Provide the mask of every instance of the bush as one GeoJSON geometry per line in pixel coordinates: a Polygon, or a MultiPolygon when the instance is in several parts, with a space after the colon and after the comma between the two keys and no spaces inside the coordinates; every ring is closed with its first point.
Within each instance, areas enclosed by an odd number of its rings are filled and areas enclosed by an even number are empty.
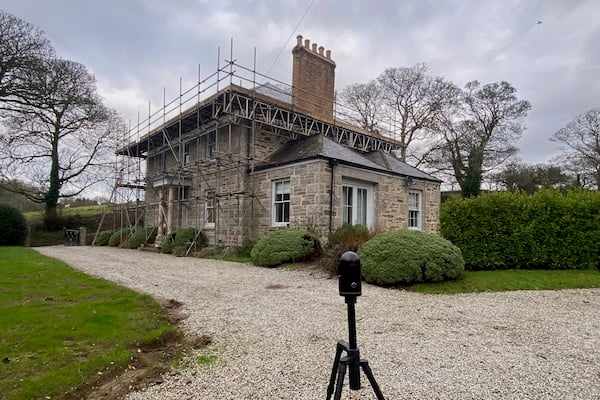
{"type": "Polygon", "coordinates": [[[245,239],[239,248],[237,248],[234,254],[237,256],[242,257],[250,257],[250,256],[252,249],[256,243],[257,242],[247,239],[245,239]]]}
{"type": "Polygon", "coordinates": [[[252,261],[255,265],[271,267],[279,265],[286,262],[298,262],[304,260],[320,251],[320,244],[318,239],[306,230],[288,229],[271,232],[260,239],[252,249],[250,254],[252,261]]]}
{"type": "Polygon", "coordinates": [[[358,247],[376,235],[363,225],[356,225],[344,224],[333,232],[329,234],[327,245],[324,250],[324,254],[320,261],[321,266],[333,276],[338,274],[338,261],[340,256],[347,251],[357,252],[358,247]]]}
{"type": "Polygon", "coordinates": [[[131,228],[123,228],[115,231],[110,237],[108,242],[108,246],[115,247],[119,246],[122,247],[126,245],[128,239],[132,232],[131,228]]]}
{"type": "Polygon", "coordinates": [[[402,229],[379,234],[359,247],[358,254],[361,258],[362,276],[368,282],[383,285],[410,284],[420,282],[435,282],[459,278],[464,271],[464,262],[460,249],[453,245],[442,237],[418,231],[402,229]]]}
{"type": "Polygon", "coordinates": [[[154,241],[157,235],[157,228],[151,228],[137,227],[129,239],[127,243],[127,248],[132,249],[136,249],[143,245],[154,241]]]}
{"type": "Polygon", "coordinates": [[[111,237],[114,232],[115,231],[109,230],[111,231],[104,231],[99,233],[94,243],[95,246],[107,246],[111,237]]]}
{"type": "Polygon", "coordinates": [[[600,249],[600,191],[572,191],[565,194],[555,190],[541,190],[532,195],[508,192],[488,193],[469,199],[454,198],[444,203],[440,211],[440,233],[462,250],[467,269],[479,270],[518,268],[573,269],[598,268],[600,249]]]}
{"type": "Polygon", "coordinates": [[[24,217],[18,209],[7,205],[0,204],[0,245],[4,246],[23,245],[27,236],[27,225],[24,217]]]}
{"type": "Polygon", "coordinates": [[[161,243],[161,253],[171,253],[180,256],[185,255],[192,244],[193,244],[195,248],[202,248],[208,244],[208,239],[203,232],[199,232],[193,227],[189,227],[187,228],[180,228],[164,237],[161,243]]]}

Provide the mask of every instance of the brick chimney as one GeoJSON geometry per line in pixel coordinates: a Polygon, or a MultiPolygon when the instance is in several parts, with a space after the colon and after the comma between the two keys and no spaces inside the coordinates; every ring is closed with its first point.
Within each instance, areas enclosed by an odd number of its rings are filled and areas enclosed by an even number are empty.
{"type": "Polygon", "coordinates": [[[331,58],[331,50],[325,51],[324,47],[320,47],[315,43],[311,45],[310,40],[306,39],[303,43],[303,36],[297,35],[297,45],[292,49],[293,59],[293,63],[292,92],[293,102],[298,111],[309,115],[315,118],[332,122],[333,118],[334,85],[336,64],[331,58]]]}

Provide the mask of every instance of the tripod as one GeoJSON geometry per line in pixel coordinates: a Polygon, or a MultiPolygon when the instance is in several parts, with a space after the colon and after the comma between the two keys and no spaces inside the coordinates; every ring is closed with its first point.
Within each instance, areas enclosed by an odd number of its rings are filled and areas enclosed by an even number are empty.
{"type": "Polygon", "coordinates": [[[355,310],[356,296],[346,295],[345,302],[348,308],[349,343],[342,340],[338,341],[336,348],[336,353],[327,391],[327,400],[330,400],[335,388],[334,400],[341,400],[341,395],[343,383],[347,370],[349,370],[349,385],[351,390],[358,390],[361,388],[360,379],[360,368],[362,368],[378,400],[385,400],[366,359],[361,359],[357,345],[356,332],[356,323],[355,310]],[[347,355],[342,357],[344,350],[347,355]],[[337,372],[337,384],[336,381],[336,370],[337,372]]]}

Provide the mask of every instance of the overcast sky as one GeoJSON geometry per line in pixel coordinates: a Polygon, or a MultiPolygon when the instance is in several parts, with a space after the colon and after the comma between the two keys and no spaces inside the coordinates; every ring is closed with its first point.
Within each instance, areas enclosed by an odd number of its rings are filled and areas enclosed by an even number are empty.
{"type": "Polygon", "coordinates": [[[557,153],[556,145],[548,140],[551,135],[581,113],[600,105],[600,1],[596,0],[286,0],[94,0],[0,0],[0,8],[41,28],[54,45],[59,56],[82,63],[96,76],[100,92],[107,104],[123,114],[126,119],[136,123],[138,110],[147,116],[148,102],[162,106],[164,87],[169,99],[178,95],[180,76],[186,88],[198,79],[198,67],[207,74],[216,71],[218,46],[222,49],[222,60],[228,59],[232,39],[234,59],[252,69],[256,47],[256,70],[291,84],[291,50],[299,34],[331,50],[336,65],[336,90],[340,91],[349,84],[368,82],[389,67],[409,67],[421,62],[426,63],[432,75],[443,77],[462,87],[468,81],[479,80],[482,84],[506,80],[516,88],[518,96],[531,102],[532,108],[526,120],[527,129],[519,143],[520,157],[528,163],[546,162],[557,153]]]}

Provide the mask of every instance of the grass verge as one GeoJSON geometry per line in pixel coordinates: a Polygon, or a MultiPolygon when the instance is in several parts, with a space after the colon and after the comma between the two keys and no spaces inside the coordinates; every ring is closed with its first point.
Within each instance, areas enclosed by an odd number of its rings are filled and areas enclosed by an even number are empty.
{"type": "Polygon", "coordinates": [[[481,292],[490,292],[520,290],[550,290],[592,288],[600,287],[600,272],[596,270],[497,270],[495,271],[488,271],[466,272],[461,279],[454,281],[448,281],[437,283],[426,283],[411,285],[407,290],[423,293],[440,294],[447,294],[481,292]]]}
{"type": "Polygon", "coordinates": [[[137,348],[141,344],[156,341],[175,332],[176,328],[167,322],[164,311],[151,297],[84,274],[57,260],[43,256],[31,249],[20,247],[0,247],[0,324],[2,331],[0,338],[0,398],[13,399],[52,398],[68,398],[83,387],[92,385],[103,377],[125,369],[135,357],[137,348]]]}

